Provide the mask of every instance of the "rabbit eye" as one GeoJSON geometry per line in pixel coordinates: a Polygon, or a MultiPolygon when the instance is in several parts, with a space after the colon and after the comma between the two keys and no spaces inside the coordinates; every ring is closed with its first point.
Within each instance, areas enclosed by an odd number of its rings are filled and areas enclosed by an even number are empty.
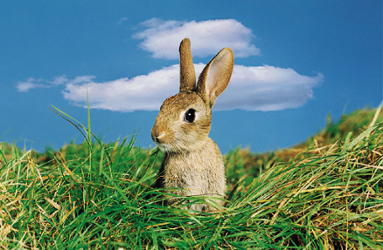
{"type": "Polygon", "coordinates": [[[195,119],[195,112],[197,112],[193,109],[189,109],[185,114],[184,119],[186,122],[193,123],[195,119]]]}

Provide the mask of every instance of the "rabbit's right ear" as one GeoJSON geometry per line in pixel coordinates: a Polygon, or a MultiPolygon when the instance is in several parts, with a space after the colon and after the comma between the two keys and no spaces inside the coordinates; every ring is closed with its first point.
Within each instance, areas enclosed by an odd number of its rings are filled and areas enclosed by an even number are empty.
{"type": "Polygon", "coordinates": [[[182,41],[179,48],[180,60],[180,92],[185,91],[191,91],[195,90],[196,80],[195,70],[194,68],[192,56],[191,51],[190,38],[186,38],[182,40],[182,41]]]}

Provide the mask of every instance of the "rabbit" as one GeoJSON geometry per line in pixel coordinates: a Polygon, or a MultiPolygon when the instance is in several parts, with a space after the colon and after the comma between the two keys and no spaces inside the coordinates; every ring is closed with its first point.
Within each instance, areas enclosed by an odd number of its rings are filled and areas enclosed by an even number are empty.
{"type": "MultiPolygon", "coordinates": [[[[206,65],[199,77],[197,85],[189,39],[185,38],[181,43],[179,48],[180,58],[180,89],[178,94],[168,98],[163,102],[151,132],[152,139],[164,153],[164,159],[155,187],[170,188],[178,195],[192,196],[215,197],[222,198],[213,200],[218,204],[222,206],[226,187],[225,171],[222,154],[214,141],[208,137],[211,127],[212,109],[218,96],[226,89],[232,74],[234,62],[234,56],[231,48],[224,48],[206,65]]],[[[188,209],[199,211],[213,211],[212,207],[206,204],[192,204],[188,209]]],[[[175,201],[170,199],[170,203],[175,201]]]]}

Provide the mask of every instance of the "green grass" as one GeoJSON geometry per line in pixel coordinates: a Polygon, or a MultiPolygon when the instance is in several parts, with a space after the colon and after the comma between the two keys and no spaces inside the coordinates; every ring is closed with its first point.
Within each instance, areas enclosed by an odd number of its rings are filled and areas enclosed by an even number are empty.
{"type": "MultiPolygon", "coordinates": [[[[383,133],[382,115],[373,122],[376,110],[367,109],[358,111],[344,117],[337,123],[329,122],[325,129],[312,138],[294,148],[265,154],[253,154],[245,150],[237,149],[225,155],[228,189],[226,206],[214,213],[191,213],[182,209],[186,202],[204,202],[199,198],[181,197],[185,203],[166,207],[161,205],[165,191],[151,188],[162,160],[162,153],[156,150],[133,147],[134,136],[113,143],[105,144],[94,139],[88,127],[77,125],[86,139],[82,145],[69,144],[56,151],[49,149],[42,154],[31,151],[24,151],[12,145],[0,144],[0,248],[7,249],[119,249],[280,249],[383,249],[383,133]]],[[[65,118],[77,124],[71,117],[59,112],[65,118]]]]}

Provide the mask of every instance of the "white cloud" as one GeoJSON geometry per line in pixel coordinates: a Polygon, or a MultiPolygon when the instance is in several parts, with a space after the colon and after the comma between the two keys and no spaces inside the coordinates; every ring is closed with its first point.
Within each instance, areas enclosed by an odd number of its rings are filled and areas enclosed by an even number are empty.
{"type": "Polygon", "coordinates": [[[194,21],[187,22],[183,21],[166,21],[154,18],[141,23],[142,30],[134,34],[133,38],[144,40],[139,45],[140,48],[152,53],[154,58],[177,59],[179,43],[183,38],[187,37],[191,39],[192,47],[192,52],[194,57],[202,57],[214,55],[221,49],[225,47],[230,47],[233,51],[236,57],[246,57],[259,54],[259,49],[254,45],[250,43],[255,37],[250,29],[246,27],[241,23],[233,19],[211,20],[198,22],[194,21]]]}
{"type": "Polygon", "coordinates": [[[130,19],[127,17],[121,17],[119,21],[116,23],[120,24],[130,19]]]}
{"type": "Polygon", "coordinates": [[[104,82],[94,82],[90,77],[78,77],[67,84],[63,93],[64,98],[72,102],[77,105],[84,106],[88,95],[91,108],[103,109],[115,111],[124,111],[126,112],[138,110],[158,110],[163,100],[171,94],[177,93],[179,86],[176,85],[179,81],[179,65],[174,65],[150,73],[147,75],[138,76],[131,79],[125,78],[104,82]]]}
{"type": "MultiPolygon", "coordinates": [[[[124,78],[103,82],[95,82],[95,76],[86,75],[68,79],[65,75],[56,77],[51,81],[31,78],[22,82],[18,82],[16,87],[19,92],[26,92],[36,88],[46,88],[64,86],[63,97],[75,105],[86,107],[88,94],[90,108],[127,112],[139,110],[158,110],[163,101],[168,97],[177,93],[179,88],[179,65],[173,65],[152,72],[146,75],[137,76],[130,79],[124,78]]],[[[235,109],[269,111],[300,107],[313,97],[313,88],[325,79],[321,73],[311,76],[302,75],[290,68],[281,68],[265,65],[256,67],[239,65],[235,65],[231,81],[228,87],[218,99],[214,110],[231,110],[235,109]]],[[[165,21],[158,19],[151,19],[141,24],[143,29],[135,34],[134,38],[141,39],[140,47],[150,52],[157,58],[174,59],[178,58],[178,50],[179,42],[185,37],[190,37],[192,44],[192,52],[194,57],[202,57],[214,55],[223,47],[231,47],[236,57],[245,57],[259,54],[259,49],[250,42],[255,38],[252,31],[239,22],[233,19],[183,22],[179,21],[165,21]]],[[[200,73],[205,65],[200,63],[195,65],[196,72],[200,73]]],[[[122,17],[121,22],[126,20],[122,17]]]]}
{"type": "Polygon", "coordinates": [[[53,81],[49,82],[53,85],[61,85],[67,82],[68,82],[68,80],[65,75],[60,76],[56,77],[55,77],[53,81]]]}
{"type": "Polygon", "coordinates": [[[32,89],[41,88],[49,88],[55,86],[61,85],[67,83],[68,83],[69,80],[64,75],[53,78],[53,81],[49,81],[42,79],[40,79],[30,78],[25,81],[21,81],[17,83],[16,87],[19,92],[28,92],[32,89]]]}
{"type": "Polygon", "coordinates": [[[313,97],[313,88],[323,81],[324,77],[320,73],[314,76],[309,76],[301,75],[291,68],[280,68],[266,65],[264,66],[250,67],[239,65],[235,65],[230,84],[220,97],[217,100],[217,110],[230,110],[234,109],[267,111],[280,110],[300,107],[307,103],[307,101],[313,97]]]}
{"type": "Polygon", "coordinates": [[[30,78],[25,81],[21,81],[17,83],[16,87],[19,92],[29,92],[29,90],[37,88],[42,88],[46,86],[40,82],[44,81],[40,79],[38,79],[30,78]]]}
{"type": "MultiPolygon", "coordinates": [[[[267,66],[250,67],[239,65],[235,65],[231,82],[228,87],[224,92],[217,100],[214,110],[231,110],[235,109],[268,111],[275,110],[280,110],[299,107],[303,105],[313,97],[313,87],[317,86],[323,79],[323,75],[319,74],[312,76],[301,75],[292,69],[267,66]]],[[[123,78],[106,82],[95,82],[91,76],[78,77],[68,82],[63,93],[64,98],[72,102],[77,105],[85,106],[88,93],[91,108],[128,112],[138,110],[158,110],[164,99],[177,93],[179,88],[179,65],[173,65],[150,73],[146,75],[137,76],[131,79],[123,78]]],[[[201,72],[204,66],[203,64],[195,64],[196,72],[201,72]]]]}

